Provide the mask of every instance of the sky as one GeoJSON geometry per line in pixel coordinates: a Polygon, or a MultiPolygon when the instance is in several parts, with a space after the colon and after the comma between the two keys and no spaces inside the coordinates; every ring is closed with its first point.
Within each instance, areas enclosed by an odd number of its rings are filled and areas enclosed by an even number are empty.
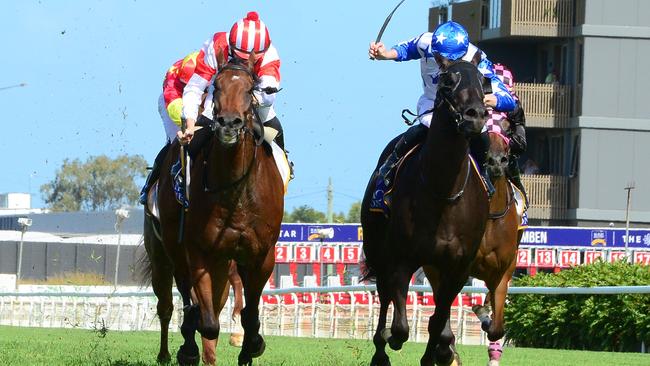
{"type": "MultiPolygon", "coordinates": [[[[407,128],[399,116],[403,108],[414,108],[422,89],[418,62],[370,61],[367,56],[368,46],[397,1],[293,1],[289,0],[241,1],[145,1],[141,0],[105,1],[24,0],[3,3],[3,20],[0,24],[3,43],[3,72],[0,78],[0,106],[3,112],[4,137],[0,149],[4,161],[0,192],[30,192],[34,208],[45,207],[39,187],[51,181],[65,159],[82,159],[103,154],[113,157],[123,154],[141,154],[151,163],[166,139],[157,106],[165,71],[177,60],[197,49],[216,32],[229,30],[233,23],[251,10],[256,10],[269,28],[270,36],[280,55],[283,91],[277,96],[275,108],[285,130],[285,144],[295,165],[296,178],[289,185],[285,200],[286,210],[305,204],[322,211],[327,208],[326,187],[331,176],[334,189],[334,212],[346,212],[352,203],[361,199],[370,175],[385,144],[393,137],[407,128]],[[27,86],[1,89],[22,83],[27,86]]],[[[429,1],[409,0],[397,10],[382,39],[388,46],[426,32],[429,1]]]]}

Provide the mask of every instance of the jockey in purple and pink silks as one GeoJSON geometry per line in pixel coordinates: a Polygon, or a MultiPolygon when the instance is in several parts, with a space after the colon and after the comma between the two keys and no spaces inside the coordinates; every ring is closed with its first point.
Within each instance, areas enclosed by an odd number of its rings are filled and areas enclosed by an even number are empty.
{"type": "MultiPolygon", "coordinates": [[[[424,113],[432,110],[435,104],[440,67],[434,57],[435,53],[453,61],[461,59],[471,61],[477,52],[481,54],[481,61],[477,66],[479,70],[491,83],[492,93],[485,95],[484,101],[487,106],[502,112],[512,111],[515,107],[515,100],[494,72],[492,64],[481,50],[469,42],[469,35],[462,25],[452,21],[448,21],[439,25],[433,33],[428,32],[398,44],[388,49],[381,43],[370,43],[369,55],[372,59],[385,60],[405,61],[419,59],[424,91],[417,104],[418,119],[420,123],[408,129],[397,143],[394,150],[379,170],[379,174],[384,177],[387,186],[390,185],[390,173],[402,156],[426,136],[432,117],[432,113],[424,113]]],[[[488,133],[482,133],[480,138],[476,138],[471,142],[472,150],[472,155],[476,158],[490,195],[495,191],[485,168],[485,164],[489,143],[488,133]]]]}

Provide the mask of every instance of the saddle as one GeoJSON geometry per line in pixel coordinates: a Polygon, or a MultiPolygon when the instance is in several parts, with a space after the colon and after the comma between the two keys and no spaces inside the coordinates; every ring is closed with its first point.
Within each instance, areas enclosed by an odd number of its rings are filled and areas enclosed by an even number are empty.
{"type": "MultiPolygon", "coordinates": [[[[381,213],[387,217],[390,216],[391,200],[392,191],[396,183],[400,177],[399,173],[403,164],[415,154],[421,147],[423,143],[418,143],[405,154],[398,162],[395,168],[391,174],[395,177],[390,181],[394,182],[390,186],[386,186],[383,178],[379,174],[375,174],[375,189],[372,196],[369,210],[370,212],[381,213]]],[[[480,172],[476,163],[473,157],[469,155],[471,168],[480,176],[480,172]]],[[[483,189],[487,192],[487,188],[481,179],[483,189]]]]}

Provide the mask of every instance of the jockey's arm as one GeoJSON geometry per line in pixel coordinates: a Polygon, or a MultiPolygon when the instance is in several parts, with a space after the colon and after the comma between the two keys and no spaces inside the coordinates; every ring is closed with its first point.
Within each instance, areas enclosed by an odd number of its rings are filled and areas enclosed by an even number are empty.
{"type": "Polygon", "coordinates": [[[487,106],[491,107],[500,112],[509,112],[515,109],[515,101],[511,94],[503,83],[494,72],[492,64],[484,55],[478,66],[479,71],[487,78],[490,79],[493,93],[485,96],[484,101],[487,106]]]}
{"type": "Polygon", "coordinates": [[[385,46],[382,42],[377,43],[373,42],[370,45],[368,53],[370,58],[374,60],[396,60],[398,56],[397,50],[393,48],[387,50],[385,46]]]}

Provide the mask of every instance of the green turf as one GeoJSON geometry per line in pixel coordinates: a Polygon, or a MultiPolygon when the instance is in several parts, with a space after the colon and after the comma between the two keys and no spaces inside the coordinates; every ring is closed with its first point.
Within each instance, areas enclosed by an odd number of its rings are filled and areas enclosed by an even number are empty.
{"type": "MultiPolygon", "coordinates": [[[[158,348],[158,334],[154,332],[128,332],[110,331],[104,336],[97,331],[64,329],[20,328],[0,326],[0,365],[90,365],[135,366],[156,365],[155,358],[158,348]]],[[[265,354],[254,362],[255,365],[307,366],[312,365],[368,365],[373,349],[371,341],[272,337],[266,337],[267,345],[265,354]]],[[[502,360],[502,366],[555,365],[579,366],[583,365],[650,366],[650,354],[612,353],[535,349],[506,347],[502,360]]],[[[393,365],[419,365],[419,360],[424,350],[425,344],[406,343],[402,352],[388,351],[393,365]]],[[[487,358],[485,347],[477,346],[458,346],[464,366],[486,365],[487,358]]],[[[217,352],[219,365],[235,365],[239,349],[227,346],[227,335],[222,335],[217,352]]],[[[180,333],[171,333],[170,347],[174,354],[181,342],[180,333]]]]}

